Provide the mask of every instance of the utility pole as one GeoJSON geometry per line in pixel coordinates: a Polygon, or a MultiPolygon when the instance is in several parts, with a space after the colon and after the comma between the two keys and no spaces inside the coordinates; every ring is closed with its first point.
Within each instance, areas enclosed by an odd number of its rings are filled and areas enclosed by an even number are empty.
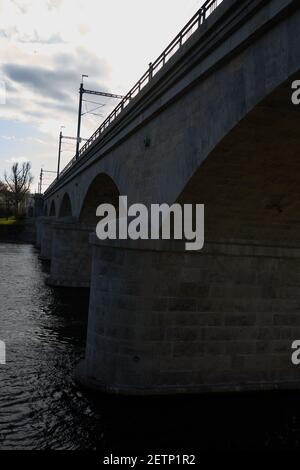
{"type": "Polygon", "coordinates": [[[43,170],[41,167],[40,178],[40,179],[38,191],[41,195],[42,192],[42,188],[43,174],[43,170]]]}
{"type": "Polygon", "coordinates": [[[58,174],[57,173],[56,171],[49,171],[45,170],[42,168],[41,167],[40,177],[40,181],[38,187],[38,191],[41,195],[42,193],[43,179],[44,173],[58,174]]]}
{"type": "Polygon", "coordinates": [[[59,178],[60,168],[61,152],[62,136],[63,136],[62,131],[63,130],[60,130],[59,139],[59,143],[58,160],[57,175],[57,179],[59,178]]]}
{"type": "Polygon", "coordinates": [[[78,120],[77,133],[76,154],[76,159],[80,158],[79,157],[79,148],[81,140],[80,135],[81,128],[82,108],[83,95],[88,94],[102,96],[110,98],[123,99],[123,96],[109,93],[95,91],[89,90],[84,89],[83,83],[83,79],[88,77],[88,75],[82,75],[82,79],[79,90],[79,99],[78,120]]]}
{"type": "Polygon", "coordinates": [[[77,160],[79,156],[80,136],[81,127],[82,107],[82,102],[84,91],[83,85],[83,81],[86,76],[86,78],[89,76],[85,75],[82,75],[82,80],[80,85],[79,94],[79,102],[78,117],[77,134],[76,153],[76,158],[77,160]]]}
{"type": "MultiPolygon", "coordinates": [[[[79,141],[77,137],[64,136],[61,130],[59,136],[59,143],[58,160],[57,175],[57,179],[59,178],[60,172],[61,153],[62,151],[62,141],[63,139],[79,141]]],[[[87,139],[80,138],[80,142],[83,141],[87,141],[87,139]]],[[[66,126],[61,126],[61,129],[63,128],[66,126]]]]}

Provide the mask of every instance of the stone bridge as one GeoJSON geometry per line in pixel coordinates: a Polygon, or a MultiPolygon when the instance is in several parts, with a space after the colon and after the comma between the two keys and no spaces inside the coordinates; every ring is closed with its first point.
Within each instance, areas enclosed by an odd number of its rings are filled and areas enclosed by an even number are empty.
{"type": "Polygon", "coordinates": [[[300,173],[300,109],[291,103],[291,85],[294,79],[300,79],[300,2],[293,0],[210,0],[177,37],[83,148],[44,195],[44,217],[38,220],[38,240],[42,257],[51,260],[50,285],[90,288],[90,300],[86,355],[79,372],[80,382],[103,391],[132,394],[179,393],[203,391],[292,387],[300,386],[300,370],[291,363],[291,343],[300,337],[300,173]],[[201,252],[185,252],[181,243],[156,241],[98,241],[95,236],[96,208],[103,202],[116,203],[119,195],[127,195],[130,203],[205,203],[205,246],[201,252]]]}

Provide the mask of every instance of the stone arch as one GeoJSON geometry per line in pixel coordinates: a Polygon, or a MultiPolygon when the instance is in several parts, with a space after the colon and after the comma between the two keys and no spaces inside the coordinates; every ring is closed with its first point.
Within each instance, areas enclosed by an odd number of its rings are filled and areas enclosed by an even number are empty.
{"type": "Polygon", "coordinates": [[[55,217],[56,215],[56,209],[55,202],[53,199],[50,206],[49,216],[51,217],[55,217]]]}
{"type": "Polygon", "coordinates": [[[79,218],[80,222],[87,224],[93,224],[97,223],[99,219],[96,216],[96,210],[99,205],[103,203],[108,203],[113,205],[117,208],[118,206],[119,190],[115,183],[110,176],[104,173],[99,173],[94,179],[90,185],[83,200],[79,218]]]}
{"type": "Polygon", "coordinates": [[[205,204],[205,237],[207,241],[226,240],[254,240],[258,242],[300,242],[300,139],[299,135],[300,113],[291,103],[290,79],[262,101],[237,124],[231,131],[214,149],[207,158],[198,168],[186,185],[177,200],[181,204],[205,204]]]}
{"type": "Polygon", "coordinates": [[[68,193],[65,193],[62,200],[59,211],[59,217],[65,217],[72,216],[72,205],[70,197],[68,193]]]}

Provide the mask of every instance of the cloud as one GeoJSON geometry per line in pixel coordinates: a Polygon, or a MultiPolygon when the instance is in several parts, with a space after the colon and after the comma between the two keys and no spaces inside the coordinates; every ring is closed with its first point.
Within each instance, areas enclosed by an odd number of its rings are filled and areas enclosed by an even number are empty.
{"type": "Polygon", "coordinates": [[[40,37],[36,31],[35,30],[33,36],[27,35],[19,36],[19,42],[23,43],[42,44],[61,44],[65,42],[59,33],[55,33],[46,39],[40,37]]]}
{"type": "MultiPolygon", "coordinates": [[[[36,65],[8,63],[2,66],[2,72],[13,82],[28,87],[36,93],[57,100],[63,100],[66,104],[70,104],[72,100],[74,88],[78,90],[81,74],[87,72],[94,76],[100,78],[97,80],[88,84],[95,89],[99,89],[99,80],[107,76],[109,72],[109,68],[105,62],[101,62],[91,54],[84,50],[78,49],[76,55],[65,53],[54,55],[52,66],[46,67],[36,65]]],[[[105,85],[100,85],[102,90],[106,91],[105,85]]]]}
{"type": "Polygon", "coordinates": [[[1,139],[3,140],[16,142],[21,143],[33,143],[42,145],[46,145],[46,141],[36,137],[32,137],[30,136],[22,138],[14,135],[1,135],[0,138],[1,139]]]}
{"type": "MultiPolygon", "coordinates": [[[[28,14],[31,9],[35,7],[35,4],[40,2],[40,0],[29,0],[11,0],[11,1],[23,15],[24,15],[28,14]]],[[[46,5],[48,10],[50,11],[58,9],[62,6],[63,2],[63,0],[47,0],[46,5]]]]}
{"type": "Polygon", "coordinates": [[[9,31],[5,30],[0,30],[0,37],[7,39],[9,39],[11,37],[11,33],[9,31]]]}
{"type": "MultiPolygon", "coordinates": [[[[0,68],[0,75],[6,84],[7,96],[6,105],[2,109],[1,119],[18,123],[28,124],[44,135],[46,140],[56,142],[60,126],[65,124],[67,135],[76,135],[78,103],[78,90],[82,73],[87,73],[95,80],[87,79],[85,83],[88,89],[105,91],[110,91],[106,84],[107,78],[110,74],[110,69],[107,62],[96,57],[94,53],[80,47],[68,52],[68,47],[62,52],[50,52],[48,57],[37,57],[27,54],[20,55],[14,63],[6,60],[0,68]]],[[[84,114],[82,125],[82,135],[88,138],[102,122],[101,117],[88,114],[84,114]]],[[[116,103],[112,100],[101,99],[100,97],[90,97],[86,94],[85,98],[108,103],[103,112],[107,114],[116,103]]],[[[92,110],[96,105],[84,102],[83,111],[92,110]]],[[[7,140],[2,139],[3,146],[7,140]]],[[[11,58],[8,53],[6,59],[11,58]]],[[[19,145],[23,143],[18,140],[19,145]]]]}
{"type": "Polygon", "coordinates": [[[7,163],[14,164],[14,163],[18,163],[20,164],[28,162],[28,158],[23,156],[19,156],[21,157],[13,157],[4,161],[7,163]]]}
{"type": "Polygon", "coordinates": [[[13,141],[11,140],[16,141],[16,136],[11,136],[1,135],[0,138],[4,140],[13,141]]]}
{"type": "Polygon", "coordinates": [[[19,11],[20,12],[25,15],[26,14],[27,14],[30,8],[31,4],[31,2],[30,1],[20,0],[11,0],[12,3],[16,6],[19,11]]]}
{"type": "Polygon", "coordinates": [[[54,55],[53,60],[54,66],[63,66],[75,71],[78,73],[77,79],[80,78],[82,73],[88,74],[93,77],[96,78],[98,83],[100,78],[102,80],[109,78],[110,74],[110,65],[103,59],[99,59],[99,57],[90,51],[85,48],[81,47],[77,47],[73,53],[64,52],[54,55]]]}
{"type": "Polygon", "coordinates": [[[47,3],[47,7],[49,11],[56,10],[54,9],[59,9],[62,5],[63,4],[63,0],[48,0],[47,3]]]}
{"type": "Polygon", "coordinates": [[[49,96],[56,99],[61,100],[69,101],[70,97],[69,92],[63,90],[67,89],[67,84],[74,81],[76,79],[76,75],[74,71],[66,70],[55,70],[43,67],[17,64],[5,64],[2,69],[9,79],[19,84],[27,86],[32,89],[36,93],[40,94],[43,96],[49,96]]]}
{"type": "Polygon", "coordinates": [[[84,35],[88,33],[89,31],[90,33],[90,27],[86,24],[81,24],[78,26],[78,30],[82,36],[83,35],[84,35]]]}
{"type": "Polygon", "coordinates": [[[5,39],[19,43],[30,44],[43,44],[47,45],[56,44],[61,44],[65,42],[62,37],[60,33],[54,33],[47,37],[43,37],[35,30],[31,33],[22,33],[15,27],[11,27],[9,28],[0,30],[0,37],[5,39]]]}
{"type": "Polygon", "coordinates": [[[78,103],[76,102],[75,101],[69,104],[65,102],[54,102],[48,101],[44,100],[46,101],[37,101],[36,104],[40,107],[46,111],[53,111],[57,112],[71,113],[74,115],[77,111],[77,107],[78,103]]]}

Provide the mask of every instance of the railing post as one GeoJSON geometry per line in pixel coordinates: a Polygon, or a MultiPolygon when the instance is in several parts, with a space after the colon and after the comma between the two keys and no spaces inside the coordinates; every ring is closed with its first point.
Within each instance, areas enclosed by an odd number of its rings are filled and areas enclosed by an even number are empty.
{"type": "Polygon", "coordinates": [[[151,61],[149,64],[149,82],[153,77],[153,65],[151,61]]]}

